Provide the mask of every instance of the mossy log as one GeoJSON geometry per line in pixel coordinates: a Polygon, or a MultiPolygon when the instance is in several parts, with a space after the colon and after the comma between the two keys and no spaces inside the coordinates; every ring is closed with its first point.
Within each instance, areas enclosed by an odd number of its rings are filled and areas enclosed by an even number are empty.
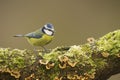
{"type": "Polygon", "coordinates": [[[52,50],[48,53],[41,51],[24,50],[5,48],[0,48],[0,80],[104,80],[108,79],[111,75],[115,74],[120,73],[120,30],[116,30],[107,34],[99,39],[95,40],[97,39],[91,38],[87,39],[88,42],[86,44],[80,45],[75,45],[67,47],[58,47],[52,50]],[[43,54],[44,52],[44,56],[43,54]]]}

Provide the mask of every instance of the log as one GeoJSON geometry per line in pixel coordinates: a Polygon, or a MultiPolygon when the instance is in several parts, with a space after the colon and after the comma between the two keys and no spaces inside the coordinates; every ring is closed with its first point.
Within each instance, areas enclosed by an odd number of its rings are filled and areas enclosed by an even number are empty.
{"type": "Polygon", "coordinates": [[[35,51],[31,50],[23,49],[25,50],[6,48],[0,48],[0,80],[106,80],[111,76],[115,74],[120,73],[120,30],[116,30],[116,31],[111,32],[98,39],[90,38],[87,39],[88,42],[84,44],[81,45],[65,46],[58,47],[49,51],[50,52],[46,52],[38,50],[35,51]]]}

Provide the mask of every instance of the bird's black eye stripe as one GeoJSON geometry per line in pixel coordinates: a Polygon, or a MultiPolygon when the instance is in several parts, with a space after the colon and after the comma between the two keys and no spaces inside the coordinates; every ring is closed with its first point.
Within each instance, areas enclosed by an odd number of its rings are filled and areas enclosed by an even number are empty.
{"type": "Polygon", "coordinates": [[[50,29],[46,29],[44,26],[42,29],[43,34],[44,33],[46,32],[43,30],[48,30],[52,32],[52,35],[50,36],[54,35],[54,31],[50,29]]]}
{"type": "Polygon", "coordinates": [[[52,31],[54,30],[49,29],[45,29],[47,30],[52,31]]]}
{"type": "Polygon", "coordinates": [[[50,29],[45,29],[51,31],[54,35],[54,31],[50,29]]]}
{"type": "Polygon", "coordinates": [[[43,33],[46,33],[44,31],[45,27],[43,27],[42,30],[43,33]]]}

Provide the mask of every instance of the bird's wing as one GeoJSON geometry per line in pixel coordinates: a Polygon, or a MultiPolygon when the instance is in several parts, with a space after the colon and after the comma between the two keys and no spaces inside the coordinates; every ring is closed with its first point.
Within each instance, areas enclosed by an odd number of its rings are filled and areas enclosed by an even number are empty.
{"type": "Polygon", "coordinates": [[[41,33],[40,33],[33,32],[29,33],[23,36],[30,38],[41,38],[43,34],[41,33]]]}

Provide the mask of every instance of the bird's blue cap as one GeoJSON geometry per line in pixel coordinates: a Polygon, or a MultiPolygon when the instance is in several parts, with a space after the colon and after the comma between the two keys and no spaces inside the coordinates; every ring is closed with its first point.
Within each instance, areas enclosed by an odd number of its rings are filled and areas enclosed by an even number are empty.
{"type": "Polygon", "coordinates": [[[44,25],[45,28],[50,29],[54,31],[54,26],[50,23],[46,23],[48,24],[44,25]]]}
{"type": "Polygon", "coordinates": [[[48,28],[53,28],[53,25],[49,23],[47,25],[48,28]]]}

